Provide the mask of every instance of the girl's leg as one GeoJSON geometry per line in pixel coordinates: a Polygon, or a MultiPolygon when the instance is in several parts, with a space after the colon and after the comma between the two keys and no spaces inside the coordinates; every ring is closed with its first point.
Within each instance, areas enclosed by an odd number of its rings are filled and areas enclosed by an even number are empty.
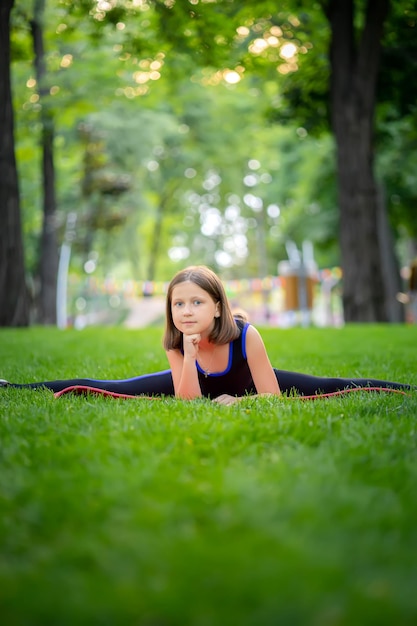
{"type": "Polygon", "coordinates": [[[169,396],[174,395],[174,389],[170,370],[163,371],[122,380],[99,380],[87,378],[48,381],[25,384],[16,384],[10,383],[6,386],[16,388],[30,388],[34,389],[45,388],[58,392],[66,388],[74,386],[86,386],[122,394],[133,395],[141,395],[156,396],[165,395],[169,396]]]}
{"type": "Polygon", "coordinates": [[[288,394],[292,392],[301,395],[319,395],[325,393],[331,393],[345,389],[373,387],[403,390],[404,391],[412,389],[413,386],[394,382],[370,378],[352,378],[322,377],[293,372],[282,370],[274,369],[281,391],[288,394]]]}

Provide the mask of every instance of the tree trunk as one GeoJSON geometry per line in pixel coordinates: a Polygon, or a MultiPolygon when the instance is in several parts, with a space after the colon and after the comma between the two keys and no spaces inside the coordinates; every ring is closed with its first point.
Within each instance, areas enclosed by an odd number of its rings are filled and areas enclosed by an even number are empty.
{"type": "Polygon", "coordinates": [[[39,92],[41,108],[42,143],[43,209],[43,223],[39,264],[40,289],[39,300],[39,321],[44,324],[56,324],[56,302],[58,261],[59,257],[57,239],[57,225],[55,187],[55,172],[53,154],[54,130],[53,118],[46,101],[48,91],[45,81],[46,72],[45,67],[43,35],[43,19],[45,0],[35,0],[34,18],[31,22],[31,28],[35,60],[35,69],[39,92]]]}
{"type": "Polygon", "coordinates": [[[395,250],[395,243],[386,208],[385,196],[381,187],[378,194],[378,226],[381,260],[381,265],[383,274],[385,298],[385,306],[389,323],[405,323],[405,313],[403,304],[397,298],[398,293],[402,291],[402,281],[400,273],[399,262],[395,250]]]}
{"type": "Polygon", "coordinates": [[[10,74],[10,13],[15,0],[3,0],[0,5],[0,159],[0,219],[1,223],[0,234],[0,326],[27,326],[29,322],[28,292],[25,280],[24,259],[20,212],[20,202],[17,170],[14,147],[14,124],[10,74]]]}
{"type": "Polygon", "coordinates": [[[147,275],[147,279],[152,282],[155,278],[156,272],[156,266],[159,255],[161,241],[163,221],[165,210],[165,198],[162,197],[158,205],[155,218],[150,254],[147,275]]]}
{"type": "Polygon", "coordinates": [[[169,208],[169,204],[173,197],[174,197],[177,186],[174,180],[167,181],[161,186],[164,190],[161,194],[160,200],[156,212],[151,246],[147,274],[147,280],[152,281],[155,279],[156,273],[156,268],[160,253],[162,241],[163,222],[169,208]]]}
{"type": "Polygon", "coordinates": [[[343,299],[345,322],[387,322],[378,225],[378,192],[374,174],[373,153],[373,137],[374,113],[376,100],[375,89],[379,66],[382,31],[389,7],[389,0],[368,0],[364,26],[357,42],[354,27],[354,0],[330,0],[328,7],[328,17],[331,27],[330,61],[331,65],[331,96],[332,124],[337,146],[338,183],[340,212],[340,236],[343,277],[343,299]]]}

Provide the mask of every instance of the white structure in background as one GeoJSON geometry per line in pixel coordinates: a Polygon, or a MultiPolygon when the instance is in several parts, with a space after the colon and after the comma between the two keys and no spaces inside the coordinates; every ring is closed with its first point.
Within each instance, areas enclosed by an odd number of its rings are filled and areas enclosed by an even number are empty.
{"type": "Polygon", "coordinates": [[[56,308],[57,320],[57,327],[61,329],[67,328],[67,298],[68,276],[72,242],[74,241],[75,235],[75,227],[77,216],[75,212],[70,212],[67,216],[64,238],[60,253],[57,278],[56,308]]]}
{"type": "Polygon", "coordinates": [[[339,297],[337,301],[339,304],[340,311],[335,310],[336,299],[333,290],[340,282],[340,275],[329,273],[330,274],[321,278],[321,306],[317,313],[317,325],[322,326],[342,326],[344,322],[341,302],[339,297]]]}

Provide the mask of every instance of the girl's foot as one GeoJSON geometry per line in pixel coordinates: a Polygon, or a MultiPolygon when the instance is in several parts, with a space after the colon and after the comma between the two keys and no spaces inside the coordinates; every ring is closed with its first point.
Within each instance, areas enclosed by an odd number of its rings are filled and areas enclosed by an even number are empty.
{"type": "Polygon", "coordinates": [[[3,379],[0,379],[0,387],[6,386],[10,383],[9,382],[3,379]]]}

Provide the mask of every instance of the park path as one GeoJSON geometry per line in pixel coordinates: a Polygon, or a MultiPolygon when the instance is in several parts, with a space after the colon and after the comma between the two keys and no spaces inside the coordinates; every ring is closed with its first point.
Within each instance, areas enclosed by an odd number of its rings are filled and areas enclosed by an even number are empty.
{"type": "Polygon", "coordinates": [[[132,298],[127,301],[130,311],[124,323],[124,326],[131,329],[147,327],[152,324],[163,320],[165,312],[165,297],[152,296],[151,297],[137,298],[132,298]]]}

